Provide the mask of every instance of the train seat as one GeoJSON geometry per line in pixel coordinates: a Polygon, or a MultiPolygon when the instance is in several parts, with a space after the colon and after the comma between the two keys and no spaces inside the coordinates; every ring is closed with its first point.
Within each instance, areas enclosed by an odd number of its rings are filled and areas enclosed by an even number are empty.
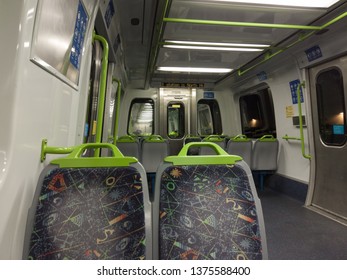
{"type": "MultiPolygon", "coordinates": [[[[218,145],[223,149],[225,149],[225,139],[223,138],[219,135],[211,135],[209,136],[208,136],[203,139],[202,138],[202,142],[210,142],[214,143],[218,145]]],[[[200,155],[211,155],[215,154],[213,150],[207,147],[203,146],[200,149],[200,155]]]]}
{"type": "Polygon", "coordinates": [[[141,161],[147,174],[148,186],[150,191],[150,195],[151,199],[154,192],[156,172],[158,167],[163,160],[169,153],[169,145],[167,140],[162,138],[160,135],[152,135],[144,139],[143,139],[141,147],[141,161]]]}
{"type": "Polygon", "coordinates": [[[123,155],[137,158],[140,162],[141,161],[140,154],[140,143],[138,139],[137,138],[130,135],[123,135],[117,139],[116,145],[118,149],[122,152],[123,155]]]}
{"type": "Polygon", "coordinates": [[[252,152],[252,148],[253,144],[251,139],[244,135],[238,135],[228,140],[226,149],[227,153],[241,156],[246,163],[250,166],[251,166],[252,152]]]}
{"type": "Polygon", "coordinates": [[[147,173],[154,173],[156,172],[159,165],[168,154],[169,152],[168,140],[164,139],[159,135],[152,135],[143,140],[141,150],[141,162],[143,165],[147,173]]]}
{"type": "Polygon", "coordinates": [[[85,144],[78,147],[67,157],[52,161],[43,171],[39,179],[32,206],[29,210],[24,244],[23,259],[88,259],[93,260],[117,259],[125,260],[152,259],[151,209],[145,171],[134,157],[124,157],[113,144],[85,144]],[[100,148],[112,149],[114,155],[110,157],[90,158],[80,156],[85,149],[100,148]]]}
{"type": "Polygon", "coordinates": [[[253,152],[252,156],[251,169],[255,175],[258,175],[259,179],[260,189],[263,190],[264,186],[264,177],[268,174],[270,174],[277,170],[278,152],[279,148],[279,144],[278,140],[271,135],[264,135],[264,136],[256,140],[253,145],[253,152]]]}
{"type": "Polygon", "coordinates": [[[178,156],[168,156],[159,168],[157,173],[155,193],[153,205],[153,258],[177,260],[186,259],[217,260],[228,259],[267,259],[267,248],[265,234],[265,228],[260,200],[257,195],[251,172],[247,164],[238,156],[229,155],[215,143],[189,143],[183,147],[178,156]],[[187,156],[187,151],[192,147],[211,148],[216,155],[198,156],[187,156]]]}

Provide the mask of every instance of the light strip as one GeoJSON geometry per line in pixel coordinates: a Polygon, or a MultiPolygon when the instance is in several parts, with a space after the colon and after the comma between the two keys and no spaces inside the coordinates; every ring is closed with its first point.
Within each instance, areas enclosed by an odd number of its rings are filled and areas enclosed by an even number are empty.
{"type": "Polygon", "coordinates": [[[181,45],[163,45],[163,47],[168,48],[183,49],[202,50],[209,50],[228,51],[232,51],[251,52],[258,52],[263,51],[263,49],[251,48],[244,48],[226,47],[219,47],[203,46],[199,46],[181,45]]]}
{"type": "Polygon", "coordinates": [[[184,45],[200,45],[211,46],[230,47],[242,47],[261,48],[266,48],[271,46],[267,44],[255,44],[237,43],[227,43],[211,42],[207,42],[189,41],[181,41],[167,40],[166,43],[170,43],[184,45]]]}
{"type": "Polygon", "coordinates": [[[188,67],[158,67],[157,69],[160,71],[179,72],[185,72],[204,73],[228,73],[232,71],[234,69],[224,68],[206,68],[188,67]]]}
{"type": "Polygon", "coordinates": [[[340,0],[305,0],[307,1],[299,0],[214,0],[212,1],[221,2],[232,2],[239,3],[256,4],[273,5],[282,6],[299,7],[318,8],[328,8],[340,0]]]}

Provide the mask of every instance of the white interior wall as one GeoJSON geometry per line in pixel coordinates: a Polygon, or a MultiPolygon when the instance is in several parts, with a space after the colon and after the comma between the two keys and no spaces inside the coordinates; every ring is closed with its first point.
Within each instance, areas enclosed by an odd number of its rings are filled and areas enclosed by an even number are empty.
{"type": "MultiPolygon", "coordinates": [[[[0,141],[1,168],[0,179],[0,259],[22,259],[23,242],[28,209],[31,204],[38,177],[41,171],[54,156],[49,156],[44,163],[40,163],[41,140],[46,138],[50,146],[74,146],[78,141],[78,110],[81,98],[85,98],[88,83],[90,67],[86,67],[89,61],[85,54],[90,54],[91,37],[93,28],[87,30],[84,53],[81,66],[81,74],[79,91],[74,89],[30,61],[30,45],[32,39],[37,0],[19,1],[6,0],[0,2],[0,26],[1,34],[8,34],[7,39],[2,41],[2,49],[1,53],[0,78],[0,119],[2,126],[0,141]]],[[[87,7],[91,13],[90,23],[92,24],[96,10],[95,5],[88,2],[87,7]]]]}

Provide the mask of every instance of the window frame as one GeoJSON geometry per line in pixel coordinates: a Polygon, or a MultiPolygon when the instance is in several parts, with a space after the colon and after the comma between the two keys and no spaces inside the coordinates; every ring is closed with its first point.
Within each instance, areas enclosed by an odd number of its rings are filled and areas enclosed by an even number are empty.
{"type": "Polygon", "coordinates": [[[221,114],[220,107],[218,101],[215,99],[207,99],[203,98],[198,100],[197,105],[197,131],[198,135],[202,136],[211,135],[221,135],[223,134],[223,130],[221,114]],[[205,104],[209,106],[209,109],[211,114],[212,122],[212,133],[210,134],[202,134],[201,131],[200,127],[199,106],[201,104],[205,104]]]}
{"type": "Polygon", "coordinates": [[[153,99],[151,98],[135,98],[131,101],[128,113],[127,130],[127,134],[133,136],[140,137],[144,137],[149,136],[154,134],[155,118],[155,103],[153,99]],[[144,104],[146,103],[150,103],[152,106],[153,111],[152,112],[152,129],[150,133],[151,134],[136,134],[132,133],[129,131],[131,119],[132,109],[135,103],[136,104],[144,104]]]}

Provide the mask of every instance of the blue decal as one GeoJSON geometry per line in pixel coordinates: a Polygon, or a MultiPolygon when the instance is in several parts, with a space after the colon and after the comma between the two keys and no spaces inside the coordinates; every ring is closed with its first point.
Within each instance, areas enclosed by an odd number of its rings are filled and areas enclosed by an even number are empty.
{"type": "Polygon", "coordinates": [[[316,45],[310,48],[305,51],[307,58],[309,62],[313,61],[323,56],[320,48],[318,45],[316,45]]]}
{"type": "Polygon", "coordinates": [[[214,92],[206,91],[204,93],[204,98],[207,99],[213,99],[214,97],[214,92]]]}
{"type": "Polygon", "coordinates": [[[70,54],[70,62],[78,71],[80,68],[81,52],[83,47],[85,35],[88,23],[88,15],[81,1],[79,1],[78,8],[75,25],[73,38],[71,51],[70,54]]]}
{"type": "MultiPolygon", "coordinates": [[[[293,81],[292,81],[289,83],[292,97],[292,103],[294,104],[298,104],[297,93],[297,89],[300,84],[300,80],[298,79],[293,81]]],[[[301,103],[305,102],[304,101],[304,99],[302,89],[300,89],[300,93],[301,103]]]]}
{"type": "Polygon", "coordinates": [[[344,125],[333,125],[333,134],[336,135],[344,135],[345,133],[344,129],[344,125]]]}
{"type": "Polygon", "coordinates": [[[267,80],[267,73],[265,71],[261,71],[261,72],[257,74],[257,76],[260,82],[261,81],[267,80]]]}
{"type": "Polygon", "coordinates": [[[112,21],[112,19],[115,13],[115,9],[113,3],[113,2],[114,1],[110,0],[104,16],[104,17],[106,24],[107,28],[109,28],[112,21]]]}

